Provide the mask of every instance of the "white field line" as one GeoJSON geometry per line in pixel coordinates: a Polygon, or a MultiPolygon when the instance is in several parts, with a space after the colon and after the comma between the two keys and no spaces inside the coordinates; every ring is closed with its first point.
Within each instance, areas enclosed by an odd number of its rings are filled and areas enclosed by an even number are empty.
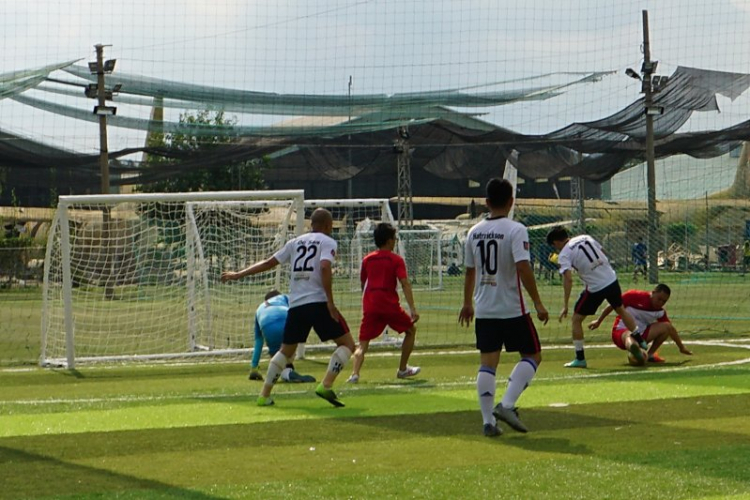
{"type": "MultiPolygon", "coordinates": [[[[717,340],[705,340],[683,341],[687,345],[700,345],[735,348],[736,347],[750,349],[750,338],[738,338],[740,339],[717,340]]],[[[129,369],[177,366],[183,367],[192,366],[206,366],[206,360],[199,362],[186,360],[184,361],[174,361],[158,363],[134,363],[128,367],[129,369]]],[[[422,352],[431,355],[465,355],[477,353],[470,346],[464,349],[448,350],[431,350],[427,348],[422,352]]],[[[372,350],[368,352],[367,357],[395,357],[400,356],[400,347],[394,343],[392,351],[384,351],[372,350]]],[[[30,366],[26,367],[19,367],[1,368],[0,373],[22,373],[38,371],[43,368],[37,366],[30,366]]],[[[118,369],[123,368],[123,364],[105,364],[101,365],[90,365],[86,367],[94,367],[98,370],[118,369]]],[[[612,343],[599,343],[595,344],[586,344],[585,349],[598,349],[613,348],[612,343]]],[[[208,362],[215,364],[241,364],[245,362],[236,359],[228,360],[215,359],[208,362]]],[[[552,350],[566,350],[572,347],[564,345],[543,346],[543,351],[552,350]]],[[[303,359],[314,360],[327,360],[328,353],[318,355],[308,355],[303,359]]],[[[333,345],[326,345],[319,348],[315,345],[307,348],[317,352],[329,350],[333,351],[333,345]]],[[[55,370],[65,370],[65,368],[46,367],[42,369],[55,370]]],[[[421,351],[415,351],[418,355],[421,351]]]]}
{"type": "MultiPolygon", "coordinates": [[[[68,404],[93,404],[113,402],[130,403],[161,401],[174,401],[199,399],[216,400],[235,399],[239,397],[248,397],[253,398],[255,394],[244,392],[217,394],[196,394],[145,396],[124,396],[97,398],[56,398],[52,399],[0,401],[0,407],[9,405],[34,406],[68,404]]],[[[387,383],[364,387],[351,384],[343,384],[339,386],[339,390],[348,393],[360,391],[380,391],[397,389],[403,391],[433,390],[443,388],[451,388],[475,385],[475,380],[468,375],[463,381],[431,383],[417,386],[387,383]]],[[[588,373],[584,370],[570,375],[562,375],[543,377],[535,377],[534,382],[593,379],[628,376],[637,376],[653,373],[653,371],[626,369],[625,370],[603,373],[588,373]]],[[[715,363],[658,368],[658,373],[670,373],[750,364],[750,357],[739,360],[715,363]]],[[[738,345],[726,343],[719,341],[693,341],[691,345],[706,345],[750,349],[750,345],[738,345]]],[[[443,351],[435,354],[447,355],[466,354],[470,351],[443,351]]],[[[284,394],[306,394],[311,390],[296,390],[294,391],[285,391],[284,394]]],[[[372,353],[372,355],[391,356],[399,355],[396,353],[372,353]]],[[[611,345],[591,345],[595,348],[611,347],[611,345]]],[[[498,377],[498,384],[505,380],[498,377]]]]}

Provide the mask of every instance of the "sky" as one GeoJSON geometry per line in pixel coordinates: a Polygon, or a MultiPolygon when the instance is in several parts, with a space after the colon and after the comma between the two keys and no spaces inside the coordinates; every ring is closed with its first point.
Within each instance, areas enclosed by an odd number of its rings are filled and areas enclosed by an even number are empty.
{"type": "MultiPolygon", "coordinates": [[[[512,89],[520,84],[486,87],[494,82],[558,72],[616,71],[599,83],[583,85],[550,100],[485,109],[482,119],[524,133],[549,132],[573,122],[605,117],[638,98],[640,83],[624,75],[625,68],[641,69],[642,9],[649,11],[652,59],[660,61],[657,73],[668,75],[679,65],[750,74],[750,0],[530,0],[523,2],[500,0],[161,0],[114,1],[110,0],[0,0],[0,26],[3,48],[0,58],[0,74],[73,59],[94,60],[94,44],[107,44],[105,58],[117,58],[116,71],[213,86],[279,93],[347,95],[351,76],[353,94],[411,92],[470,87],[512,89]]],[[[98,151],[98,126],[60,118],[5,100],[0,101],[0,128],[72,150],[91,153],[98,151]]],[[[685,130],[721,128],[748,119],[750,98],[743,96],[732,102],[720,97],[721,113],[702,113],[687,124],[685,130]]],[[[110,132],[110,150],[142,145],[143,133],[113,128],[110,132]]],[[[146,118],[149,110],[122,107],[122,112],[146,118]]],[[[574,77],[557,75],[538,82],[561,82],[574,77]]],[[[76,99],[70,104],[88,106],[92,102],[76,99]]],[[[238,117],[243,124],[261,117],[238,117]]]]}

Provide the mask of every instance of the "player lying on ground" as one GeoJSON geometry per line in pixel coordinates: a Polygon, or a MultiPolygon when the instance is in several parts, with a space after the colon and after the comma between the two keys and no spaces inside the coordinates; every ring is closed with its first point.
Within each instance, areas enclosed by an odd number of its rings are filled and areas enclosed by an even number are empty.
{"type": "MultiPolygon", "coordinates": [[[[658,350],[667,338],[672,339],[683,354],[690,355],[694,354],[685,347],[676,329],[670,321],[664,308],[671,295],[671,290],[666,284],[658,284],[651,292],[636,290],[629,290],[623,294],[622,299],[625,309],[632,315],[641,331],[643,340],[650,344],[647,351],[640,348],[630,335],[620,316],[616,317],[612,329],[612,341],[618,348],[629,351],[630,364],[643,365],[647,362],[659,363],[666,361],[658,355],[658,350]]],[[[607,306],[596,320],[589,324],[589,329],[593,330],[599,327],[603,321],[613,310],[612,306],[607,306]]]]}
{"type": "MultiPolygon", "coordinates": [[[[259,371],[259,363],[264,344],[268,346],[268,353],[272,358],[280,348],[283,341],[283,334],[289,308],[289,301],[287,296],[282,294],[277,290],[271,290],[266,295],[263,302],[256,309],[254,324],[254,348],[249,379],[262,381],[263,378],[259,371]]],[[[301,375],[295,371],[292,356],[280,376],[281,380],[288,382],[316,382],[315,378],[309,375],[301,375]]]]}
{"type": "Polygon", "coordinates": [[[397,378],[406,378],[414,376],[420,372],[420,367],[408,367],[408,361],[414,346],[416,331],[416,322],[419,318],[416,308],[411,287],[406,270],[404,259],[393,251],[397,240],[395,227],[388,223],[379,223],[373,232],[374,242],[378,249],[365,256],[362,262],[360,279],[363,292],[363,315],[359,337],[359,345],[354,354],[352,375],[348,379],[348,383],[358,383],[360,376],[360,371],[371,341],[378,337],[387,326],[405,336],[401,348],[401,355],[397,378]],[[397,286],[400,281],[411,314],[406,313],[400,305],[397,286]]]}

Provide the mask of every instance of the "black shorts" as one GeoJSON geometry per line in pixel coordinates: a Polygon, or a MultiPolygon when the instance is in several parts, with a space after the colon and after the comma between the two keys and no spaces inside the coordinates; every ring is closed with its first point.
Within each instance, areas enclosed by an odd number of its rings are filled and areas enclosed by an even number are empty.
{"type": "Polygon", "coordinates": [[[341,322],[337,322],[331,317],[325,302],[319,302],[306,304],[290,308],[286,319],[284,331],[283,343],[287,345],[307,342],[306,341],[312,327],[321,341],[333,340],[349,332],[348,326],[341,315],[341,322]]]}
{"type": "Polygon", "coordinates": [[[586,316],[592,315],[596,313],[600,305],[606,300],[614,309],[619,307],[623,304],[621,288],[617,279],[615,281],[603,289],[596,292],[591,292],[584,290],[577,301],[574,308],[574,312],[586,316]]]}
{"type": "Polygon", "coordinates": [[[537,332],[530,315],[526,315],[513,318],[502,319],[490,318],[476,318],[475,323],[476,347],[481,353],[500,351],[504,346],[506,352],[519,352],[525,354],[533,354],[541,352],[541,347],[537,332]]]}

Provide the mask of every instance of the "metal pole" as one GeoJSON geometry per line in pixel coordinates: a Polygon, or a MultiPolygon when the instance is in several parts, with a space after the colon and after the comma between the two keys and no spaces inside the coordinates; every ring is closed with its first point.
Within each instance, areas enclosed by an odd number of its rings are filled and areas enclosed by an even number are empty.
{"type": "MultiPolygon", "coordinates": [[[[111,300],[114,296],[114,288],[111,280],[115,273],[115,265],[110,246],[111,217],[109,204],[102,207],[102,236],[104,243],[104,254],[105,260],[103,272],[109,267],[109,274],[105,280],[105,297],[111,300]]],[[[107,123],[106,114],[100,113],[99,118],[100,150],[99,160],[101,179],[101,195],[110,195],[109,163],[108,152],[107,123]]],[[[97,61],[97,94],[98,106],[103,110],[106,106],[106,96],[104,62],[104,44],[95,45],[97,61]]]]}
{"type": "MultiPolygon", "coordinates": [[[[105,114],[99,114],[100,153],[99,159],[101,176],[101,194],[105,195],[110,194],[110,185],[109,172],[108,153],[107,122],[105,114]]],[[[95,45],[97,60],[97,92],[98,106],[102,107],[106,107],[106,96],[103,52],[105,45],[98,44],[95,45]]]]}
{"type": "MultiPolygon", "coordinates": [[[[352,90],[353,80],[350,74],[348,85],[348,101],[349,109],[348,120],[347,125],[350,126],[352,117],[352,90]]],[[[348,135],[348,163],[348,167],[351,168],[352,166],[351,134],[351,133],[351,131],[348,135]]],[[[353,181],[351,176],[347,181],[347,198],[349,199],[353,198],[353,181]]]]}
{"type": "Polygon", "coordinates": [[[653,284],[658,283],[657,238],[657,221],[655,166],[654,135],[653,115],[649,113],[653,103],[652,74],[654,69],[651,63],[648,18],[648,10],[642,10],[643,22],[643,41],[644,61],[642,71],[642,90],[644,94],[644,99],[646,119],[646,149],[647,171],[648,219],[648,281],[653,284]]]}

